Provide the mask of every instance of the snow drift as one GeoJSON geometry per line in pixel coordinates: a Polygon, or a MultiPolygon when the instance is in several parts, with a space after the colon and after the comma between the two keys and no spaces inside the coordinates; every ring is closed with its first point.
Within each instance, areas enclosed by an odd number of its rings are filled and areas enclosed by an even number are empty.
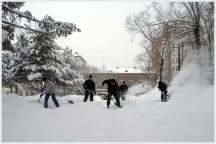
{"type": "Polygon", "coordinates": [[[3,96],[2,107],[2,138],[3,142],[214,142],[214,87],[210,85],[204,85],[202,86],[179,86],[174,88],[169,102],[160,102],[160,96],[158,90],[155,89],[146,94],[139,97],[127,95],[126,101],[121,101],[123,108],[119,109],[111,102],[110,110],[106,108],[106,101],[100,99],[100,97],[94,97],[94,102],[83,102],[83,96],[71,95],[57,98],[60,104],[60,108],[55,108],[55,106],[51,99],[49,101],[49,109],[43,109],[43,97],[40,103],[38,103],[39,95],[24,98],[14,94],[3,96]],[[73,100],[75,104],[68,104],[68,100],[73,100]]]}

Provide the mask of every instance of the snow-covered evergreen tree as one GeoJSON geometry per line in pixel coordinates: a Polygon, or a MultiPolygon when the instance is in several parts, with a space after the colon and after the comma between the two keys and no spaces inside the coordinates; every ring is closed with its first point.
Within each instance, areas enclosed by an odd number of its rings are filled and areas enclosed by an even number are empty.
{"type": "Polygon", "coordinates": [[[15,36],[16,25],[21,21],[18,20],[20,20],[19,16],[15,15],[15,14],[10,12],[8,9],[10,9],[12,11],[18,11],[24,4],[24,2],[2,2],[2,50],[8,50],[13,51],[13,46],[11,41],[14,40],[15,36]],[[11,23],[14,23],[14,25],[9,24],[11,23]]]}
{"type": "Polygon", "coordinates": [[[3,51],[2,54],[2,86],[9,87],[11,88],[11,93],[12,91],[12,86],[14,86],[15,85],[14,76],[12,72],[10,63],[12,54],[12,52],[8,51],[3,51]]]}
{"type": "Polygon", "coordinates": [[[64,82],[61,82],[61,86],[63,89],[65,95],[65,92],[67,88],[70,91],[75,91],[77,87],[83,86],[82,85],[84,82],[83,76],[79,73],[78,66],[76,62],[76,60],[73,54],[72,55],[72,51],[68,46],[64,49],[63,50],[63,54],[61,56],[64,58],[65,62],[67,65],[68,66],[64,67],[64,71],[66,71],[66,74],[63,74],[63,76],[64,82]]]}
{"type": "Polygon", "coordinates": [[[12,42],[15,38],[15,33],[19,30],[21,30],[30,31],[34,33],[38,33],[51,36],[54,39],[58,37],[66,37],[74,32],[78,32],[82,31],[78,28],[77,28],[75,24],[67,22],[55,21],[52,17],[47,15],[41,20],[39,20],[32,15],[30,11],[22,12],[18,10],[24,5],[24,2],[2,2],[2,32],[3,38],[2,43],[3,47],[2,50],[9,50],[13,51],[13,47],[12,42]]]}
{"type": "MultiPolygon", "coordinates": [[[[26,48],[22,49],[18,55],[20,62],[22,65],[19,64],[13,67],[17,67],[17,72],[16,76],[18,77],[21,75],[23,75],[22,81],[27,82],[24,87],[30,88],[40,88],[41,80],[42,76],[46,76],[51,80],[55,82],[57,86],[61,87],[63,85],[73,85],[83,81],[83,79],[81,75],[77,74],[76,69],[71,68],[76,67],[76,63],[75,62],[71,63],[71,65],[67,63],[62,55],[60,54],[58,49],[56,49],[54,40],[49,37],[46,35],[38,34],[38,33],[31,36],[31,40],[28,41],[28,44],[26,48]]],[[[21,46],[20,42],[17,42],[17,46],[18,50],[20,45],[21,46]]]]}
{"type": "Polygon", "coordinates": [[[66,37],[74,32],[80,32],[80,30],[72,23],[56,21],[51,17],[47,15],[41,20],[34,18],[29,11],[25,12],[20,12],[19,10],[25,3],[13,2],[3,2],[2,5],[2,21],[3,33],[3,46],[2,50],[4,50],[3,54],[4,60],[2,64],[3,71],[3,76],[4,86],[18,85],[20,84],[23,88],[32,89],[41,89],[41,77],[46,76],[51,80],[55,82],[57,86],[67,85],[75,85],[79,83],[84,81],[83,77],[75,71],[76,65],[74,60],[70,60],[74,63],[67,63],[64,58],[59,52],[58,47],[54,41],[57,37],[66,37]],[[15,43],[11,44],[13,40],[15,43]],[[25,18],[26,22],[23,21],[25,18]],[[17,37],[14,35],[17,34],[17,37]]]}

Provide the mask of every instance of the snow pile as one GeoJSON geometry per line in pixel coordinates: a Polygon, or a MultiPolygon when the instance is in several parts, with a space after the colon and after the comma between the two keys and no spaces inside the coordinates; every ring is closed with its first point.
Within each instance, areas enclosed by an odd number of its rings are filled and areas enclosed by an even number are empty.
{"type": "MultiPolygon", "coordinates": [[[[56,97],[60,104],[60,108],[56,108],[51,98],[49,100],[48,109],[43,109],[44,97],[42,97],[40,103],[38,103],[39,95],[26,97],[20,97],[14,94],[3,96],[2,101],[2,141],[5,142],[213,142],[214,138],[214,86],[205,85],[201,86],[177,86],[173,90],[171,99],[167,102],[160,102],[160,94],[157,88],[154,89],[148,93],[139,96],[139,97],[127,94],[126,101],[121,101],[122,108],[117,108],[112,101],[109,109],[106,108],[106,101],[96,96],[94,98],[94,102],[83,102],[84,95],[70,95],[62,97],[56,97]],[[67,100],[73,100],[75,104],[69,104],[67,100]]],[[[134,88],[131,92],[135,93],[138,88],[134,88]]]]}
{"type": "Polygon", "coordinates": [[[211,61],[210,63],[209,57],[210,57],[206,51],[202,50],[199,51],[195,50],[191,50],[187,57],[184,61],[184,63],[182,66],[181,70],[174,78],[171,85],[174,87],[178,85],[204,85],[209,83],[207,79],[206,80],[206,76],[209,77],[211,72],[212,68],[210,65],[211,61]]]}
{"type": "Polygon", "coordinates": [[[144,94],[151,90],[151,86],[147,83],[141,83],[143,84],[134,85],[130,87],[128,91],[128,95],[131,96],[131,95],[134,96],[138,96],[142,94],[144,94]]]}
{"type": "Polygon", "coordinates": [[[177,74],[175,78],[173,80],[172,84],[173,86],[180,85],[193,85],[202,84],[204,83],[205,85],[205,82],[201,75],[200,71],[201,71],[200,67],[195,66],[193,65],[195,64],[191,63],[187,65],[182,68],[181,72],[177,74]]]}
{"type": "Polygon", "coordinates": [[[130,87],[128,90],[128,91],[127,95],[132,96],[136,96],[138,92],[139,93],[142,93],[146,90],[144,89],[142,84],[138,84],[140,85],[135,85],[130,87]]]}
{"type": "Polygon", "coordinates": [[[140,101],[147,102],[160,102],[161,100],[161,96],[160,98],[161,93],[158,88],[155,87],[155,88],[148,92],[149,93],[144,94],[139,97],[140,101]]]}
{"type": "Polygon", "coordinates": [[[126,96],[126,100],[121,102],[122,108],[117,108],[112,100],[109,110],[106,107],[106,100],[102,100],[99,96],[94,96],[94,102],[83,102],[84,95],[69,95],[61,97],[57,97],[60,107],[56,108],[50,97],[48,104],[48,109],[43,109],[44,97],[41,98],[40,103],[38,103],[39,95],[25,97],[21,97],[14,94],[10,94],[2,97],[2,141],[5,142],[214,142],[214,85],[199,85],[202,78],[196,71],[198,67],[193,65],[189,65],[182,68],[182,71],[177,75],[168,91],[170,97],[168,102],[160,102],[160,93],[157,87],[146,93],[146,87],[139,85],[131,87],[126,96]],[[75,102],[73,104],[68,104],[69,99],[75,102]]]}

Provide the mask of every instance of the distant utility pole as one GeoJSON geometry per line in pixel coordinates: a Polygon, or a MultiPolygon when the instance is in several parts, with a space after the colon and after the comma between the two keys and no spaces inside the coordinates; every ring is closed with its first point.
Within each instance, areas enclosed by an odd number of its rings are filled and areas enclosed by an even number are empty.
{"type": "MultiPolygon", "coordinates": [[[[180,50],[180,44],[178,44],[178,47],[174,47],[174,43],[173,45],[173,49],[176,48],[177,48],[178,52],[178,70],[179,72],[181,68],[181,64],[180,53],[181,53],[180,50]]],[[[184,47],[182,42],[182,49],[184,47]]]]}
{"type": "Polygon", "coordinates": [[[178,43],[178,69],[180,72],[180,45],[178,43]]]}

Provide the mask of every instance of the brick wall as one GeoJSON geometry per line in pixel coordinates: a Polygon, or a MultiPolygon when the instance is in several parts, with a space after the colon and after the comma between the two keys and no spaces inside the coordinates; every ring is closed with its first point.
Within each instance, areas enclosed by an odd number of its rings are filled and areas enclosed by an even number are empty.
{"type": "MultiPolygon", "coordinates": [[[[142,83],[142,82],[146,81],[147,77],[147,73],[93,73],[91,74],[93,77],[94,82],[95,80],[96,86],[97,88],[97,84],[99,88],[102,83],[102,81],[110,78],[115,78],[118,83],[118,85],[121,85],[124,80],[129,87],[133,85],[142,83]]],[[[153,72],[152,75],[154,75],[153,79],[154,80],[152,81],[156,83],[157,77],[153,72]]],[[[88,79],[88,75],[84,78],[87,79],[88,79]]]]}

